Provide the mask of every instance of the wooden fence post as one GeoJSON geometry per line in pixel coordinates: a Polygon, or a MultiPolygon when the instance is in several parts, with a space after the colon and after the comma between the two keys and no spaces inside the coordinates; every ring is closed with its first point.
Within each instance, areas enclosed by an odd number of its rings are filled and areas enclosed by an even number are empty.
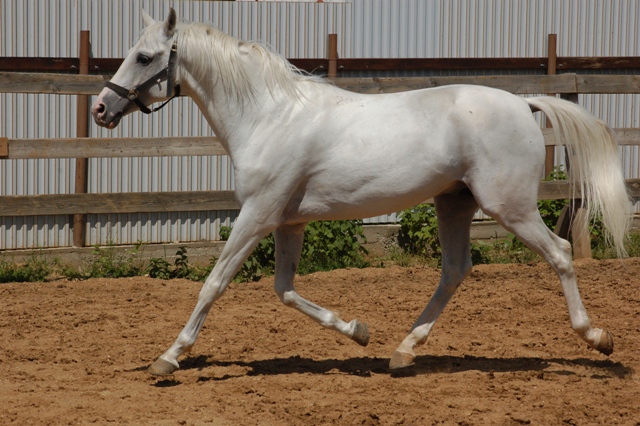
{"type": "MultiPolygon", "coordinates": [[[[571,223],[570,228],[571,239],[573,243],[573,254],[575,259],[586,258],[592,258],[591,244],[589,226],[586,207],[581,199],[572,200],[574,205],[571,209],[571,214],[567,215],[571,223]]],[[[561,97],[564,99],[578,104],[578,93],[562,94],[561,97]]],[[[567,154],[567,174],[571,173],[571,166],[568,160],[567,154]]],[[[565,153],[567,149],[565,146],[565,153]]]]}
{"type": "MultiPolygon", "coordinates": [[[[88,95],[77,95],[77,131],[76,137],[88,137],[88,122],[89,118],[88,113],[88,95]]],[[[86,193],[88,188],[87,184],[88,176],[88,162],[87,158],[76,158],[75,188],[75,193],[86,193]]],[[[90,32],[86,30],[80,31],[80,63],[79,74],[89,74],[90,40],[90,32]]],[[[73,214],[73,246],[82,248],[85,244],[85,232],[86,216],[82,214],[73,214]]]]}
{"type": "Polygon", "coordinates": [[[328,34],[328,78],[337,78],[337,62],[338,58],[337,43],[337,34],[328,34]]]}
{"type": "MultiPolygon", "coordinates": [[[[557,71],[557,34],[548,34],[548,58],[547,75],[556,75],[557,71]]],[[[555,146],[546,146],[545,168],[544,173],[545,179],[553,171],[554,163],[555,146]]],[[[546,120],[546,127],[548,128],[552,127],[548,117],[546,120]]],[[[548,94],[552,96],[555,94],[548,94]]]]}
{"type": "MultiPolygon", "coordinates": [[[[571,238],[573,245],[573,256],[575,259],[592,257],[588,218],[581,199],[573,199],[562,211],[555,228],[554,232],[563,238],[567,239],[571,238]]],[[[547,75],[557,75],[557,34],[548,34],[548,64],[547,75]]],[[[545,171],[545,176],[547,176],[553,171],[555,146],[546,146],[545,171]]],[[[560,95],[564,99],[576,103],[578,102],[578,93],[560,95]]],[[[566,173],[571,174],[568,158],[566,155],[566,173]]],[[[547,117],[546,122],[546,128],[553,127],[547,117]]]]}

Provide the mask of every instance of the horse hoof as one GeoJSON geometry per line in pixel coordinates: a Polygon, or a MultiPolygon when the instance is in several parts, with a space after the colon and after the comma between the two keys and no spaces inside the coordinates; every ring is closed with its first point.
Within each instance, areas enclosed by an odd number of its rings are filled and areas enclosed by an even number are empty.
{"type": "Polygon", "coordinates": [[[601,335],[598,341],[595,345],[594,348],[605,355],[609,356],[613,353],[614,347],[613,338],[611,333],[607,330],[602,330],[601,335]]]}
{"type": "Polygon", "coordinates": [[[165,376],[172,375],[178,368],[173,364],[161,358],[159,358],[148,368],[148,372],[153,375],[160,376],[165,376]]]}
{"type": "Polygon", "coordinates": [[[370,334],[369,336],[368,326],[364,323],[358,320],[354,320],[355,322],[355,329],[352,338],[357,343],[362,346],[367,346],[369,342],[370,334]]]}
{"type": "Polygon", "coordinates": [[[405,352],[395,351],[392,356],[389,363],[389,368],[393,370],[409,367],[415,364],[413,361],[415,357],[414,355],[405,352]]]}

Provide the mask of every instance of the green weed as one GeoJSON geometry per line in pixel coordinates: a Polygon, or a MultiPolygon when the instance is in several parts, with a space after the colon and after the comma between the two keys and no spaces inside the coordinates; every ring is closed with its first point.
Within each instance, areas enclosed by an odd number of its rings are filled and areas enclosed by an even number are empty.
{"type": "MultiPolygon", "coordinates": [[[[304,274],[340,268],[352,267],[361,268],[369,265],[365,257],[367,252],[360,242],[365,242],[362,220],[352,221],[322,221],[312,222],[305,228],[304,240],[298,273],[304,274]]],[[[253,252],[245,262],[236,276],[235,280],[241,282],[255,281],[264,276],[273,274],[275,267],[275,240],[272,233],[260,242],[253,252]]],[[[220,227],[220,239],[227,240],[231,232],[231,227],[220,227]]]]}
{"type": "Polygon", "coordinates": [[[1,259],[0,260],[0,283],[15,282],[33,282],[44,281],[53,271],[53,266],[47,261],[45,256],[39,253],[34,251],[24,264],[17,264],[1,259]]]}

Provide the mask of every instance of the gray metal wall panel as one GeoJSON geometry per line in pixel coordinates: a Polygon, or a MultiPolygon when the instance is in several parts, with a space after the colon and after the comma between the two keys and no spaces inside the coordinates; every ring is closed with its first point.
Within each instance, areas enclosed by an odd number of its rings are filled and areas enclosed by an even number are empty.
{"type": "MultiPolygon", "coordinates": [[[[93,55],[97,57],[123,57],[137,38],[142,25],[141,8],[155,17],[163,17],[171,4],[175,7],[181,20],[212,22],[224,31],[241,38],[265,43],[286,57],[326,57],[326,33],[338,33],[340,57],[457,57],[546,56],[548,33],[558,33],[558,54],[562,56],[640,56],[640,3],[636,0],[411,0],[354,0],[350,2],[314,3],[176,1],[150,0],[0,0],[0,56],[77,56],[79,30],[90,29],[93,55]]],[[[233,172],[228,157],[97,159],[90,160],[89,189],[95,192],[234,189],[233,172]]],[[[234,212],[119,215],[89,215],[87,227],[90,244],[185,241],[216,239],[219,225],[234,222],[234,212]]],[[[75,136],[75,96],[0,94],[0,134],[11,138],[75,136]]],[[[132,114],[114,132],[90,125],[90,136],[149,137],[211,135],[211,130],[193,103],[183,98],[155,115],[132,114]]],[[[0,194],[63,193],[73,191],[74,160],[0,160],[0,194]]],[[[70,245],[67,216],[55,217],[0,218],[0,249],[70,245]]],[[[639,95],[590,95],[580,97],[580,103],[615,127],[638,127],[639,95]]],[[[639,177],[638,149],[623,149],[622,156],[627,177],[639,177]]],[[[396,221],[395,214],[367,220],[372,223],[396,221]]]]}

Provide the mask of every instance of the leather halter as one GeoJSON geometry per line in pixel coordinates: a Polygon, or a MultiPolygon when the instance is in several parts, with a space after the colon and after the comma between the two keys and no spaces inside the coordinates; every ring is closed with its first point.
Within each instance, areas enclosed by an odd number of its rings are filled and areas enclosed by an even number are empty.
{"type": "Polygon", "coordinates": [[[143,113],[148,114],[158,111],[174,98],[180,96],[180,87],[179,82],[175,81],[175,71],[177,59],[177,39],[172,46],[167,66],[144,82],[131,89],[127,89],[109,81],[104,85],[120,96],[129,100],[137,105],[143,113]],[[150,109],[139,100],[139,96],[153,86],[160,83],[165,80],[167,81],[167,96],[171,97],[155,109],[150,109]]]}

